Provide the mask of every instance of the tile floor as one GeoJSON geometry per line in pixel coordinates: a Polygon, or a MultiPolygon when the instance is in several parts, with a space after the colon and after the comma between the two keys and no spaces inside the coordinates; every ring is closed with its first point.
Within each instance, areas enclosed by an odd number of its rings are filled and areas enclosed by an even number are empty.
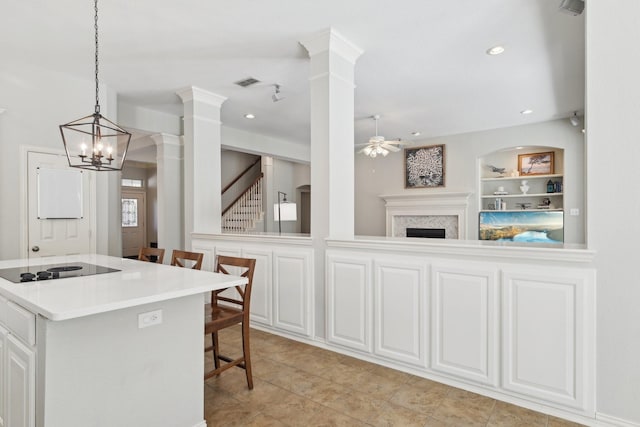
{"type": "MultiPolygon", "coordinates": [[[[254,378],[254,390],[248,390],[243,370],[234,368],[206,381],[204,397],[205,416],[208,426],[400,426],[404,427],[469,426],[523,426],[562,427],[579,425],[415,376],[252,329],[251,349],[254,378]]],[[[240,330],[221,331],[220,337],[223,353],[234,357],[241,352],[240,330]]],[[[206,355],[205,362],[211,367],[211,355],[206,355]]]]}

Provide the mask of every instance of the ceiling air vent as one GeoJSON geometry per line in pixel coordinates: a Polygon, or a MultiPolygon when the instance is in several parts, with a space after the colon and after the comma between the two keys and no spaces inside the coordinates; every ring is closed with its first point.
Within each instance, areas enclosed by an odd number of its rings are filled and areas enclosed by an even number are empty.
{"type": "Polygon", "coordinates": [[[260,82],[260,81],[252,77],[248,77],[248,78],[238,81],[237,81],[234,83],[242,87],[247,87],[260,82]]]}
{"type": "Polygon", "coordinates": [[[584,10],[585,5],[583,0],[562,0],[560,6],[560,11],[576,16],[581,14],[584,10]]]}

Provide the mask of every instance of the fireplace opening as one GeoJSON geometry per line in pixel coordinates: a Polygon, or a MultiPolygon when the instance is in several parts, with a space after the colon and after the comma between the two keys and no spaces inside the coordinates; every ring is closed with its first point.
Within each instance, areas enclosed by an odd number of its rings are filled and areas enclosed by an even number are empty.
{"type": "Polygon", "coordinates": [[[436,238],[445,239],[445,228],[406,228],[406,237],[431,238],[436,238]]]}

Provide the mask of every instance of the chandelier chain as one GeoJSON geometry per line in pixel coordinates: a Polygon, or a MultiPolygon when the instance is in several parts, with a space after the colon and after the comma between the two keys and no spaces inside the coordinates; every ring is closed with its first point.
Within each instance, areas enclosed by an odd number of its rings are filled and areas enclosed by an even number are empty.
{"type": "Polygon", "coordinates": [[[95,86],[96,84],[95,93],[96,99],[95,112],[98,113],[100,112],[99,97],[99,80],[98,76],[99,66],[99,58],[98,53],[99,55],[98,38],[98,0],[94,0],[94,6],[95,14],[94,18],[95,40],[95,86]]]}

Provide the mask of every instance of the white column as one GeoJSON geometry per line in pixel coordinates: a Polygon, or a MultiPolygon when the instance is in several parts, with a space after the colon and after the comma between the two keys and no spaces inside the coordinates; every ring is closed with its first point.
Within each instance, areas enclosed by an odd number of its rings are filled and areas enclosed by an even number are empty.
{"type": "Polygon", "coordinates": [[[158,246],[166,250],[165,257],[169,256],[174,249],[184,249],[184,234],[183,223],[184,205],[183,201],[184,197],[183,174],[183,150],[181,137],[168,134],[157,134],[150,136],[156,146],[156,150],[158,190],[157,199],[158,229],[158,246]]]}
{"type": "Polygon", "coordinates": [[[221,126],[220,115],[221,105],[227,98],[195,87],[190,87],[177,92],[184,104],[184,218],[185,248],[191,248],[191,233],[221,233],[221,126]]]}
{"type": "Polygon", "coordinates": [[[311,126],[311,231],[314,237],[351,238],[354,234],[354,64],[363,51],[332,29],[327,29],[300,42],[308,51],[310,58],[311,126]]]}
{"type": "MultiPolygon", "coordinates": [[[[362,51],[332,29],[327,29],[300,42],[307,50],[310,57],[311,147],[310,151],[311,165],[311,232],[314,243],[314,290],[316,307],[325,307],[325,238],[354,238],[354,64],[362,51]]],[[[325,337],[325,317],[324,310],[317,309],[315,321],[315,336],[325,337]]]]}

